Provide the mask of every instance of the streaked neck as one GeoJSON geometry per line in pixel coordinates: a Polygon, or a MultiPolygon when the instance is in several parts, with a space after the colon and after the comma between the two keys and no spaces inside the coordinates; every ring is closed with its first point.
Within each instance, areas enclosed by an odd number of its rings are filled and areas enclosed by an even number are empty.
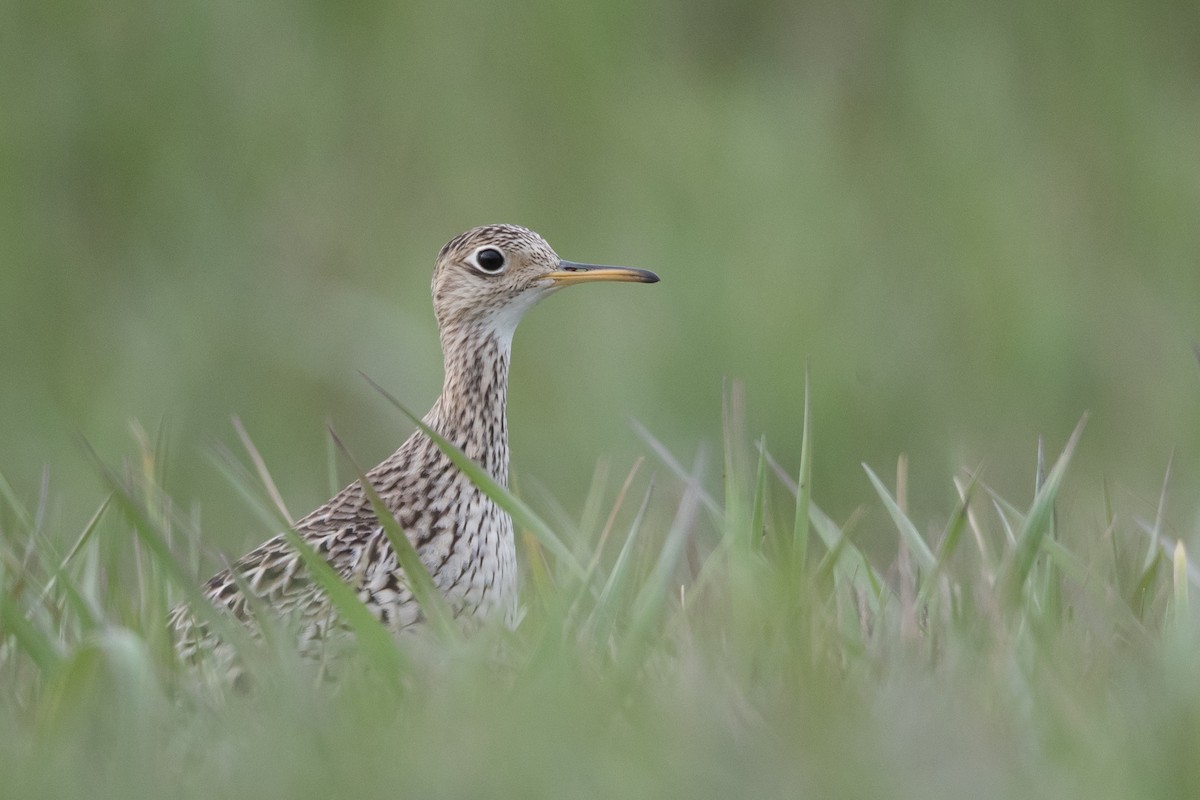
{"type": "Polygon", "coordinates": [[[427,417],[429,424],[457,445],[502,484],[507,485],[509,459],[506,415],[508,374],[512,338],[476,325],[442,330],[445,375],[442,393],[427,417]]]}

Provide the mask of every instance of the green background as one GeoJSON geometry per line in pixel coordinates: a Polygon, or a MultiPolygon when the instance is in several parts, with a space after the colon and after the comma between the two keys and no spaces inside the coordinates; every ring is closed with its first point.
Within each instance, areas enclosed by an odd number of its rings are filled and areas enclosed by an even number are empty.
{"type": "Polygon", "coordinates": [[[52,501],[81,523],[104,495],[79,437],[113,463],[135,452],[128,421],[166,430],[168,482],[178,504],[197,507],[210,542],[237,551],[258,534],[208,456],[237,442],[228,418],[242,418],[296,513],[327,497],[327,420],[363,463],[383,458],[410,428],[357,374],[362,369],[419,412],[435,399],[442,373],[427,287],[436,249],[459,231],[484,222],[518,222],[542,232],[565,258],[654,268],[664,280],[656,286],[591,286],[566,291],[532,312],[516,338],[510,409],[514,465],[521,490],[540,483],[570,511],[580,506],[598,458],[622,472],[646,448],[628,423],[636,418],[685,460],[707,445],[718,470],[722,382],[745,381],[749,424],[790,469],[797,463],[805,362],[812,364],[815,499],[841,520],[865,503],[879,529],[890,529],[858,463],[890,476],[899,453],[910,456],[915,517],[945,513],[956,470],[984,463],[986,480],[1014,499],[1029,497],[1038,434],[1056,453],[1084,410],[1092,412],[1074,472],[1108,479],[1150,514],[1171,452],[1183,486],[1200,478],[1200,376],[1192,346],[1200,337],[1200,13],[1195,2],[1007,3],[434,3],[181,0],[169,3],[4,3],[0,19],[0,468],[24,497],[36,497],[46,467],[52,501]]]}

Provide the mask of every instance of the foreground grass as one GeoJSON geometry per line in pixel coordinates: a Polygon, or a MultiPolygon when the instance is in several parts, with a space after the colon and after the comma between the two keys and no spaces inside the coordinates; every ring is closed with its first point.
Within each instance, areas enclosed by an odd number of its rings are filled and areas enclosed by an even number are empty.
{"type": "MultiPolygon", "coordinates": [[[[286,634],[238,643],[255,687],[247,694],[175,661],[162,624],[170,602],[195,597],[197,527],[161,491],[154,445],[143,439],[138,463],[104,474],[113,491],[73,540],[40,503],[30,509],[0,481],[0,764],[5,796],[174,797],[506,796],[1119,797],[1198,796],[1200,764],[1195,755],[1200,725],[1200,646],[1189,598],[1195,569],[1158,522],[1139,523],[1105,500],[1101,508],[1056,508],[1082,424],[1059,457],[1038,470],[1033,500],[1005,500],[970,474],[953,478],[960,500],[931,531],[908,515],[902,462],[895,490],[867,469],[875,493],[863,505],[897,530],[895,557],[883,565],[855,545],[858,514],[841,525],[825,516],[810,496],[807,415],[796,423],[805,440],[801,464],[789,473],[742,433],[736,395],[725,421],[723,481],[711,486],[703,458],[685,467],[646,432],[650,460],[615,476],[602,464],[578,521],[549,504],[550,526],[522,507],[526,615],[516,630],[485,629],[469,637],[434,630],[397,644],[367,624],[356,628],[357,650],[338,655],[336,681],[290,651],[286,634]]],[[[234,485],[264,513],[264,536],[275,526],[267,474],[229,463],[234,485]]]]}

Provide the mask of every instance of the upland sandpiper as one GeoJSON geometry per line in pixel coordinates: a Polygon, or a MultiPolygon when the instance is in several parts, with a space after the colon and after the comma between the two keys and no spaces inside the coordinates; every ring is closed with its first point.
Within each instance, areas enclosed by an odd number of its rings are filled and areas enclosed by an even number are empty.
{"type": "MultiPolygon", "coordinates": [[[[438,254],[431,288],[446,370],[442,393],[422,421],[453,443],[501,484],[507,485],[509,455],[506,413],[508,371],[513,333],[524,312],[560,287],[592,281],[658,282],[656,274],[645,270],[573,263],[560,259],[541,235],[520,226],[504,224],[476,227],[450,240],[438,254]]],[[[399,522],[453,613],[460,617],[502,616],[512,623],[517,610],[515,537],[511,517],[468,480],[429,437],[419,430],[365,476],[399,522]]],[[[393,549],[361,485],[356,481],[293,526],[298,535],[328,562],[381,622],[396,632],[419,622],[421,615],[393,549]]],[[[297,625],[302,649],[310,649],[341,624],[323,591],[312,581],[297,552],[282,535],[268,541],[205,583],[204,593],[214,603],[254,630],[260,625],[254,614],[264,609],[297,625]],[[248,602],[238,583],[255,594],[248,602]]],[[[192,659],[218,642],[185,605],[173,610],[170,621],[181,657],[192,659]]]]}

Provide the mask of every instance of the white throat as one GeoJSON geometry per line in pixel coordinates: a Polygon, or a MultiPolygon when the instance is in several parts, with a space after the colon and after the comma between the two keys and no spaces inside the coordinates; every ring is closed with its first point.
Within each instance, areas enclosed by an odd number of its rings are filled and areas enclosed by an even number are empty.
{"type": "Polygon", "coordinates": [[[526,291],[516,297],[511,301],[493,311],[487,318],[486,323],[502,348],[507,352],[511,352],[511,343],[517,326],[528,310],[553,291],[553,287],[543,291],[526,291]]]}

